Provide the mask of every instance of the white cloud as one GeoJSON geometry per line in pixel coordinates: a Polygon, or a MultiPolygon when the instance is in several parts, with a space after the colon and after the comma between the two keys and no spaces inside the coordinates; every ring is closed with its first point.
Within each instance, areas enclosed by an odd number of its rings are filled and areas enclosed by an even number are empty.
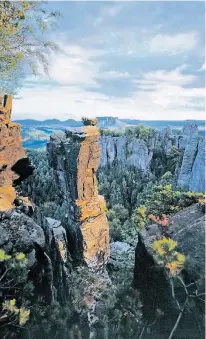
{"type": "Polygon", "coordinates": [[[131,76],[131,74],[127,72],[119,72],[112,70],[110,71],[106,71],[101,73],[99,77],[102,79],[111,79],[126,78],[130,78],[131,76]]]}
{"type": "Polygon", "coordinates": [[[50,61],[50,65],[49,78],[45,74],[43,69],[40,65],[38,71],[39,75],[35,78],[31,77],[32,78],[28,77],[27,80],[33,80],[36,84],[39,82],[51,80],[58,83],[60,85],[68,85],[79,86],[87,88],[96,88],[100,87],[100,79],[108,79],[129,78],[132,76],[127,72],[121,72],[114,70],[104,71],[104,63],[99,60],[97,61],[94,57],[101,56],[105,53],[104,52],[96,49],[90,49],[84,48],[78,45],[73,45],[69,46],[60,42],[60,51],[57,53],[51,55],[50,61]]]}
{"type": "Polygon", "coordinates": [[[206,69],[206,63],[205,63],[197,70],[200,71],[205,71],[206,69]]]}
{"type": "Polygon", "coordinates": [[[84,88],[80,88],[76,86],[65,86],[54,88],[50,86],[23,89],[21,94],[23,99],[14,102],[14,110],[13,119],[22,118],[34,118],[38,119],[55,118],[62,120],[68,119],[71,114],[79,118],[82,116],[104,116],[131,117],[146,120],[161,120],[204,119],[204,88],[184,88],[185,83],[187,85],[193,80],[192,76],[181,74],[181,67],[169,72],[161,70],[144,74],[142,79],[136,82],[137,87],[131,97],[116,97],[107,95],[97,92],[91,92],[84,88]],[[143,84],[147,88],[142,88],[143,84]]]}
{"type": "Polygon", "coordinates": [[[143,79],[134,80],[133,82],[139,84],[139,88],[146,89],[151,89],[156,85],[160,84],[161,83],[166,83],[172,85],[187,85],[192,83],[196,78],[194,75],[188,74],[183,74],[181,71],[185,69],[187,65],[183,65],[181,66],[176,68],[176,69],[169,71],[162,70],[158,70],[146,73],[143,75],[143,79]]]}
{"type": "MultiPolygon", "coordinates": [[[[193,75],[187,74],[183,74],[181,71],[185,69],[185,65],[184,65],[171,71],[159,70],[153,72],[149,72],[143,75],[143,79],[135,80],[134,82],[137,86],[137,96],[145,91],[147,97],[150,102],[151,108],[153,104],[154,105],[158,105],[161,109],[165,109],[165,115],[170,114],[170,111],[174,111],[175,117],[179,114],[182,119],[184,112],[190,114],[194,108],[203,110],[197,115],[204,117],[204,104],[205,92],[204,88],[184,87],[189,85],[191,86],[193,82],[197,78],[193,75]]],[[[192,118],[196,118],[195,116],[192,118]]]]}
{"type": "MultiPolygon", "coordinates": [[[[51,55],[50,62],[50,67],[49,76],[50,80],[54,81],[61,85],[78,85],[86,87],[99,87],[96,77],[99,73],[99,69],[102,64],[92,61],[92,57],[97,56],[103,52],[96,50],[83,48],[78,45],[74,45],[68,46],[62,42],[60,44],[60,51],[57,53],[51,55]]],[[[44,80],[49,80],[47,76],[44,73],[41,67],[39,69],[39,73],[44,80]]]]}
{"type": "Polygon", "coordinates": [[[104,7],[102,10],[102,15],[105,16],[114,17],[118,14],[122,7],[119,3],[118,5],[108,6],[104,7]]]}
{"type": "Polygon", "coordinates": [[[118,14],[122,7],[119,3],[118,5],[109,5],[102,7],[101,12],[100,10],[100,15],[94,21],[94,26],[97,26],[104,22],[105,20],[106,19],[110,17],[111,18],[115,17],[118,14]]]}
{"type": "Polygon", "coordinates": [[[170,53],[174,55],[177,54],[191,51],[192,50],[197,46],[198,40],[197,34],[195,32],[192,32],[188,33],[182,33],[173,35],[159,34],[153,37],[150,42],[149,45],[150,52],[159,54],[170,53]]]}
{"type": "Polygon", "coordinates": [[[68,45],[62,41],[61,46],[61,52],[51,56],[50,77],[56,85],[54,86],[49,80],[41,71],[35,81],[31,77],[26,79],[33,83],[33,88],[23,88],[20,94],[23,99],[14,101],[13,119],[26,118],[44,119],[49,118],[57,118],[65,121],[71,114],[79,118],[82,116],[103,116],[134,117],[138,119],[172,119],[176,120],[183,119],[204,119],[204,88],[193,88],[192,85],[196,78],[193,74],[184,74],[187,66],[183,65],[170,71],[162,69],[152,71],[142,74],[139,78],[134,80],[133,75],[126,71],[118,71],[118,69],[109,69],[108,64],[100,61],[98,57],[103,55],[104,51],[96,49],[84,48],[78,45],[68,45]],[[101,82],[106,79],[110,80],[123,78],[133,83],[134,89],[133,94],[129,97],[125,96],[117,97],[110,95],[101,94],[101,82]],[[95,92],[90,90],[91,87],[95,88],[95,92]]]}

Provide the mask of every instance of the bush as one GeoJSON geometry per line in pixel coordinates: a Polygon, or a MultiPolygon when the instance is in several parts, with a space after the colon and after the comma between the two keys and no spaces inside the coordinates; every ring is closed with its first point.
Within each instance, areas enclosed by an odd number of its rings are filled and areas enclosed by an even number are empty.
{"type": "Polygon", "coordinates": [[[144,203],[147,209],[147,215],[152,214],[158,216],[165,214],[169,215],[173,214],[178,211],[195,203],[198,203],[199,199],[204,197],[204,194],[196,192],[184,192],[178,191],[172,188],[172,184],[165,185],[159,184],[161,185],[153,185],[151,190],[143,192],[139,200],[139,203],[144,203]]]}
{"type": "Polygon", "coordinates": [[[146,143],[149,139],[149,138],[153,137],[156,132],[155,129],[152,128],[144,125],[138,125],[134,127],[129,127],[125,129],[125,136],[129,137],[129,138],[133,137],[144,140],[146,143]]]}
{"type": "Polygon", "coordinates": [[[100,129],[100,135],[103,136],[108,136],[117,137],[122,136],[125,134],[117,129],[100,129]]]}
{"type": "Polygon", "coordinates": [[[9,255],[2,249],[0,249],[0,315],[0,329],[2,336],[8,334],[12,336],[12,329],[16,329],[16,333],[19,332],[20,327],[26,324],[29,318],[30,314],[30,306],[29,297],[31,297],[33,291],[33,287],[31,283],[27,281],[28,269],[27,264],[27,260],[24,253],[16,253],[9,255]]]}

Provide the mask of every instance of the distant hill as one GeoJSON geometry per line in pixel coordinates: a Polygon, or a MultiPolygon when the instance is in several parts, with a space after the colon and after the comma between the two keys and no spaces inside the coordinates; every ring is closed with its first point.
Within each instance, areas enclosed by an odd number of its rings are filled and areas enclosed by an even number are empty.
{"type": "MultiPolygon", "coordinates": [[[[49,119],[41,121],[32,119],[27,119],[23,120],[17,120],[14,122],[21,123],[22,129],[23,147],[30,149],[35,149],[44,148],[51,134],[55,132],[60,132],[69,127],[75,128],[82,126],[82,122],[74,119],[69,119],[65,121],[61,121],[57,119],[49,119]]],[[[203,135],[205,132],[205,120],[190,120],[178,121],[164,120],[160,121],[156,120],[147,121],[149,120],[125,119],[120,119],[116,117],[103,117],[98,117],[98,126],[102,129],[108,129],[120,131],[124,131],[125,127],[134,126],[142,124],[153,128],[157,130],[162,130],[164,127],[171,126],[175,134],[177,130],[181,130],[185,126],[190,123],[194,123],[198,126],[199,134],[203,135]]]]}
{"type": "Polygon", "coordinates": [[[82,122],[73,119],[69,119],[65,121],[61,121],[57,119],[49,119],[41,121],[37,120],[30,119],[27,119],[23,120],[18,120],[14,121],[24,126],[30,126],[28,127],[34,126],[32,127],[38,126],[36,127],[43,126],[47,127],[50,126],[59,126],[57,125],[63,126],[78,127],[82,126],[82,122]]]}
{"type": "MultiPolygon", "coordinates": [[[[121,119],[114,117],[98,117],[98,123],[99,127],[103,128],[118,127],[123,127],[142,124],[153,127],[157,129],[170,125],[171,127],[175,126],[179,126],[183,127],[189,123],[194,123],[200,126],[205,127],[205,120],[180,120],[176,121],[172,120],[147,120],[125,119],[121,119]]],[[[68,127],[66,126],[73,127],[82,127],[82,122],[74,119],[70,119],[63,121],[56,119],[49,119],[41,121],[32,119],[26,119],[24,120],[16,120],[15,122],[19,123],[23,126],[34,127],[48,127],[55,126],[68,127]]]]}

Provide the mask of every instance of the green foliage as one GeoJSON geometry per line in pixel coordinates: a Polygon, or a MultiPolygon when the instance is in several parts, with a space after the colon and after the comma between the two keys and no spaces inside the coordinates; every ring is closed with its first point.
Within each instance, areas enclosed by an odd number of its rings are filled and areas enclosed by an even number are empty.
{"type": "Polygon", "coordinates": [[[106,128],[108,129],[101,129],[100,127],[100,135],[103,136],[110,136],[117,137],[122,136],[125,134],[117,129],[112,129],[106,128]]]}
{"type": "Polygon", "coordinates": [[[156,132],[155,129],[152,128],[144,125],[138,125],[134,127],[127,127],[125,130],[125,135],[130,138],[133,137],[144,140],[146,142],[148,142],[149,139],[154,136],[156,132]]]}
{"type": "Polygon", "coordinates": [[[176,245],[177,247],[177,242],[170,238],[167,238],[163,237],[162,239],[154,241],[153,246],[154,249],[157,254],[158,259],[158,263],[168,270],[170,275],[172,276],[176,276],[180,271],[183,267],[185,262],[185,257],[184,255],[180,253],[175,251],[176,245]]]}
{"type": "Polygon", "coordinates": [[[44,38],[44,32],[54,27],[55,20],[60,13],[48,11],[45,6],[45,2],[15,1],[1,1],[0,4],[0,77],[0,88],[8,94],[14,94],[16,87],[20,84],[19,81],[24,75],[25,66],[29,67],[32,74],[36,75],[38,62],[41,64],[46,72],[48,71],[48,61],[47,56],[50,50],[53,50],[57,48],[56,44],[44,38]]]}
{"type": "MultiPolygon", "coordinates": [[[[107,215],[109,222],[111,239],[115,241],[127,241],[135,244],[137,237],[137,231],[149,222],[148,215],[152,214],[160,217],[163,213],[169,215],[173,214],[181,209],[199,201],[200,198],[205,198],[202,193],[185,192],[177,190],[175,176],[169,171],[164,172],[159,180],[154,174],[144,174],[139,170],[132,166],[123,166],[122,164],[114,163],[103,168],[99,168],[97,175],[99,184],[99,192],[104,196],[107,203],[107,215]],[[146,208],[144,216],[141,213],[141,205],[146,208]]],[[[28,154],[35,167],[34,174],[22,183],[21,187],[23,195],[27,196],[38,205],[43,214],[61,220],[63,225],[67,225],[68,210],[66,204],[58,194],[59,192],[54,175],[53,169],[49,167],[46,151],[32,151],[28,154]]]]}
{"type": "Polygon", "coordinates": [[[132,223],[137,231],[138,231],[144,227],[147,219],[147,210],[145,206],[143,204],[135,209],[133,214],[131,218],[132,223]]]}
{"type": "Polygon", "coordinates": [[[114,137],[125,136],[129,138],[135,138],[144,140],[146,143],[148,142],[150,138],[154,136],[156,132],[155,129],[152,128],[144,125],[138,125],[134,127],[126,127],[124,131],[120,131],[120,130],[116,128],[112,129],[106,128],[108,129],[100,129],[100,132],[101,136],[110,136],[114,137]]]}
{"type": "Polygon", "coordinates": [[[0,262],[3,262],[10,259],[12,257],[9,255],[7,255],[3,249],[0,249],[0,262]]]}
{"type": "Polygon", "coordinates": [[[99,318],[98,323],[98,329],[99,337],[102,338],[99,331],[107,329],[107,339],[116,338],[117,334],[121,334],[123,338],[131,332],[134,333],[142,327],[141,320],[141,306],[137,291],[131,288],[131,284],[133,273],[133,264],[131,268],[126,268],[120,272],[111,273],[112,283],[102,275],[95,274],[83,266],[73,270],[69,276],[68,285],[68,289],[69,299],[67,305],[62,305],[55,300],[48,306],[41,303],[33,305],[30,320],[27,324],[27,331],[24,332],[24,339],[53,339],[58,338],[67,339],[68,337],[72,339],[79,338],[89,338],[88,334],[90,330],[88,324],[88,312],[91,312],[94,304],[98,301],[97,312],[99,318]]]}
{"type": "Polygon", "coordinates": [[[54,175],[53,169],[49,166],[46,151],[37,152],[39,151],[29,151],[28,154],[30,160],[35,166],[34,174],[24,181],[18,189],[20,190],[22,195],[29,196],[31,200],[39,206],[41,211],[46,215],[52,217],[58,217],[63,211],[64,207],[59,200],[58,191],[55,180],[54,175]]]}
{"type": "Polygon", "coordinates": [[[105,168],[100,168],[98,171],[98,176],[99,188],[100,194],[103,194],[107,203],[108,210],[107,214],[109,221],[111,238],[114,240],[123,241],[128,240],[129,242],[133,239],[135,241],[134,235],[137,234],[135,230],[136,226],[132,225],[131,216],[138,203],[138,195],[143,191],[145,186],[152,180],[151,176],[145,175],[139,170],[132,166],[122,166],[122,164],[115,163],[105,168]]]}
{"type": "Polygon", "coordinates": [[[16,308],[16,300],[14,299],[10,299],[12,300],[6,300],[2,305],[2,311],[5,312],[5,311],[10,313],[18,315],[18,321],[19,325],[23,325],[28,321],[30,313],[30,310],[23,307],[18,308],[17,306],[16,308]]]}
{"type": "Polygon", "coordinates": [[[178,148],[174,146],[172,146],[171,151],[167,154],[166,155],[167,160],[166,165],[166,171],[171,171],[169,172],[175,173],[179,168],[182,162],[183,155],[183,151],[178,148]]]}
{"type": "Polygon", "coordinates": [[[129,215],[131,215],[131,211],[136,207],[138,194],[144,189],[145,185],[151,181],[151,175],[145,175],[139,170],[133,166],[123,166],[122,164],[114,163],[113,164],[103,168],[99,168],[98,172],[98,176],[99,188],[100,194],[103,194],[106,200],[108,209],[115,207],[113,206],[119,204],[123,206],[128,210],[129,215]]]}
{"type": "MultiPolygon", "coordinates": [[[[147,213],[159,216],[165,213],[167,215],[174,214],[174,213],[199,201],[199,198],[204,197],[204,194],[195,192],[184,192],[178,191],[172,188],[172,184],[165,185],[159,184],[161,185],[153,185],[149,190],[145,190],[139,197],[139,203],[144,203],[147,208],[147,213]]],[[[163,181],[165,182],[165,177],[163,177],[163,181]]]]}
{"type": "Polygon", "coordinates": [[[9,333],[11,324],[14,326],[18,325],[22,326],[26,324],[29,318],[30,314],[30,310],[29,306],[28,297],[32,295],[33,286],[27,282],[28,273],[27,260],[24,253],[14,253],[11,255],[6,254],[5,249],[0,249],[0,326],[2,334],[9,333]]]}

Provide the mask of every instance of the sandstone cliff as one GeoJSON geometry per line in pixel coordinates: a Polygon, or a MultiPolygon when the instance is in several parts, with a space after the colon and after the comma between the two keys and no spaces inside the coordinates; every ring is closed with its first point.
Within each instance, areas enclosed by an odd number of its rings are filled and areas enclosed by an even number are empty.
{"type": "Polygon", "coordinates": [[[20,133],[20,125],[11,122],[12,98],[8,96],[1,97],[0,98],[0,211],[8,210],[14,206],[14,201],[16,197],[16,193],[14,187],[12,186],[14,182],[19,181],[24,177],[25,178],[32,173],[33,170],[29,163],[21,144],[22,141],[20,133]],[[22,171],[22,165],[25,168],[22,171]]]}
{"type": "Polygon", "coordinates": [[[105,212],[106,205],[103,197],[99,195],[97,186],[96,173],[99,164],[100,156],[100,148],[98,144],[99,131],[94,120],[85,120],[85,126],[79,130],[67,130],[64,135],[52,135],[50,141],[47,146],[48,153],[51,166],[55,169],[55,174],[63,199],[66,200],[68,208],[68,221],[67,230],[72,238],[71,243],[75,248],[73,251],[77,260],[85,260],[89,266],[99,266],[106,262],[109,255],[109,231],[108,224],[105,212]]]}
{"type": "Polygon", "coordinates": [[[205,191],[205,178],[204,174],[205,170],[205,144],[203,138],[199,137],[197,125],[191,124],[183,128],[181,135],[173,135],[170,127],[166,128],[162,131],[153,133],[146,141],[138,139],[134,137],[121,136],[117,137],[107,136],[102,136],[99,141],[101,149],[100,166],[105,166],[112,163],[116,160],[125,165],[132,165],[146,173],[146,172],[151,170],[151,165],[155,152],[162,152],[166,154],[169,154],[173,146],[183,152],[183,160],[181,164],[178,176],[178,184],[183,187],[192,191],[205,191]]]}
{"type": "Polygon", "coordinates": [[[39,222],[35,222],[31,217],[33,213],[33,207],[27,197],[20,197],[15,190],[15,186],[32,174],[34,169],[28,159],[22,146],[22,142],[20,134],[20,125],[11,122],[12,99],[10,96],[1,96],[0,99],[0,248],[4,250],[7,254],[22,252],[25,254],[28,261],[29,277],[34,283],[37,296],[41,296],[45,298],[47,302],[51,302],[56,296],[55,294],[64,293],[59,289],[63,282],[63,273],[65,270],[64,264],[65,260],[60,254],[64,251],[66,256],[67,250],[67,240],[61,224],[54,220],[38,216],[39,222]],[[56,271],[62,271],[58,278],[55,274],[56,271]],[[56,258],[58,258],[58,264],[56,264],[56,258]]]}

